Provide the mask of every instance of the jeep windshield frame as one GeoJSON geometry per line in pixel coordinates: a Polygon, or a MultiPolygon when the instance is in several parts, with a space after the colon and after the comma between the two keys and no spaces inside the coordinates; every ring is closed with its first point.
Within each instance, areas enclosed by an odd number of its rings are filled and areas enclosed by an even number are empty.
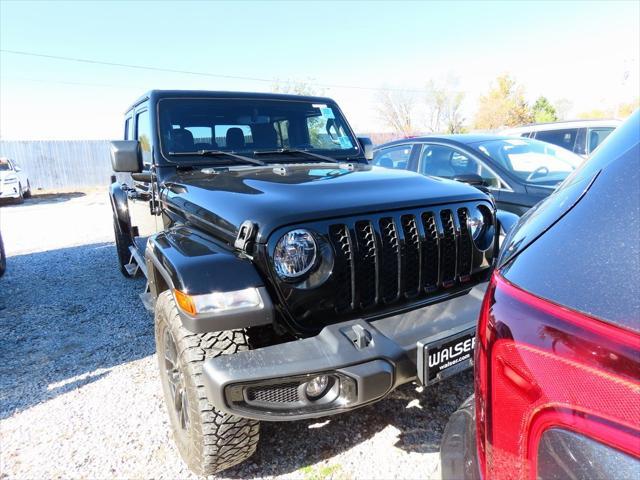
{"type": "Polygon", "coordinates": [[[289,98],[168,97],[157,100],[157,128],[161,155],[169,164],[182,165],[228,165],[233,162],[232,155],[254,158],[268,164],[308,162],[312,154],[333,158],[337,161],[357,160],[363,155],[357,139],[338,106],[328,99],[289,98]],[[228,158],[202,155],[202,151],[228,152],[228,158]],[[299,157],[290,153],[299,149],[299,157]]]}

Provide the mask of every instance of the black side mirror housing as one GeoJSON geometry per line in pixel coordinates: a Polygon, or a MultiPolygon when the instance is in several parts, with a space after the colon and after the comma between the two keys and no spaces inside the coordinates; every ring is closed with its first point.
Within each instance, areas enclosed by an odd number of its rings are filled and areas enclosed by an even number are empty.
{"type": "Polygon", "coordinates": [[[142,171],[142,157],[138,140],[110,141],[110,151],[112,167],[115,172],[137,173],[142,171]]]}
{"type": "Polygon", "coordinates": [[[503,210],[497,210],[497,219],[501,232],[507,235],[515,226],[519,222],[520,217],[514,213],[503,210]]]}
{"type": "Polygon", "coordinates": [[[358,137],[358,141],[363,151],[364,156],[367,161],[370,162],[373,160],[373,143],[369,137],[358,137]]]}

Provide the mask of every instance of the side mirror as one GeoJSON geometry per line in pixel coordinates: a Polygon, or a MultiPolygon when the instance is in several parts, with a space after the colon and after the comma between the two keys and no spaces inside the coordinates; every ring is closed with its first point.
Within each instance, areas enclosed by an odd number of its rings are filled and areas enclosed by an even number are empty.
{"type": "Polygon", "coordinates": [[[485,182],[481,176],[477,174],[464,174],[453,177],[453,180],[461,182],[466,183],[473,186],[480,187],[485,186],[485,182]]]}
{"type": "Polygon", "coordinates": [[[500,234],[504,233],[505,236],[512,230],[519,221],[520,217],[514,213],[499,209],[496,214],[498,223],[500,228],[500,234]]]}
{"type": "Polygon", "coordinates": [[[369,137],[358,137],[358,141],[363,151],[365,159],[369,162],[373,160],[373,143],[369,137]]]}
{"type": "Polygon", "coordinates": [[[136,173],[142,171],[142,158],[139,146],[139,142],[136,140],[110,141],[110,150],[112,167],[115,172],[121,172],[136,173]]]}
{"type": "Polygon", "coordinates": [[[14,167],[15,172],[19,172],[22,171],[22,168],[16,165],[14,167]]]}
{"type": "Polygon", "coordinates": [[[506,211],[498,209],[496,214],[498,226],[498,246],[499,250],[502,250],[502,247],[507,237],[517,224],[520,218],[519,216],[511,212],[506,211]]]}

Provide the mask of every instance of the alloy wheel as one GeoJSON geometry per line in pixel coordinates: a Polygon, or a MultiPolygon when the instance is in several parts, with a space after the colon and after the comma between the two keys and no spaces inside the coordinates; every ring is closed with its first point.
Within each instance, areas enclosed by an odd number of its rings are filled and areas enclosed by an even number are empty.
{"type": "Polygon", "coordinates": [[[184,376],[179,367],[177,349],[174,339],[169,331],[165,331],[164,340],[164,356],[165,372],[167,376],[171,398],[171,401],[181,428],[185,431],[189,426],[188,402],[184,376]]]}

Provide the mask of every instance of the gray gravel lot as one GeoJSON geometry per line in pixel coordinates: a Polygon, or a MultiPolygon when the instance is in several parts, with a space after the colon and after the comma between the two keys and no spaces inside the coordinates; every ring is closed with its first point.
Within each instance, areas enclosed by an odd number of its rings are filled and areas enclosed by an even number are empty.
{"type": "MultiPolygon", "coordinates": [[[[0,478],[193,478],[181,461],[171,439],[154,357],[153,320],[137,299],[145,281],[124,279],[117,269],[109,203],[105,191],[35,198],[22,205],[0,205],[0,224],[8,256],[8,271],[0,281],[0,478]]],[[[422,393],[415,385],[406,385],[381,402],[349,414],[313,421],[263,424],[261,441],[257,454],[247,463],[223,473],[220,478],[438,478],[439,442],[447,418],[472,391],[472,376],[467,372],[422,393]]]]}

